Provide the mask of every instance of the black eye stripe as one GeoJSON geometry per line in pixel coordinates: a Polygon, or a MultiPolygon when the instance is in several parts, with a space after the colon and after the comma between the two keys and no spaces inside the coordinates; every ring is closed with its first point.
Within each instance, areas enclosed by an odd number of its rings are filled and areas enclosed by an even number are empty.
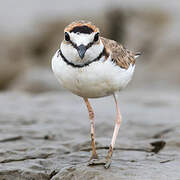
{"type": "Polygon", "coordinates": [[[94,37],[94,41],[97,42],[99,39],[99,33],[96,33],[94,37]]]}
{"type": "MultiPolygon", "coordinates": [[[[89,43],[85,46],[86,48],[86,50],[90,48],[94,43],[95,42],[91,42],[89,43]]],[[[72,46],[76,49],[78,49],[78,47],[75,43],[70,40],[69,42],[70,42],[72,46]]]]}
{"type": "Polygon", "coordinates": [[[94,43],[95,42],[90,42],[86,47],[87,49],[91,47],[94,43]]]}
{"type": "MultiPolygon", "coordinates": [[[[86,50],[90,48],[93,44],[97,42],[95,39],[96,35],[98,38],[97,40],[99,40],[99,32],[95,34],[94,39],[93,41],[89,43],[85,46],[86,48],[86,50]]],[[[78,48],[77,44],[72,41],[69,39],[69,41],[74,48],[77,49],[78,49],[78,48]]],[[[72,32],[72,31],[73,30],[69,31],[72,32]]]]}
{"type": "Polygon", "coordinates": [[[68,33],[66,31],[65,34],[65,39],[66,41],[70,41],[70,37],[68,33]]]}
{"type": "Polygon", "coordinates": [[[74,48],[77,49],[78,47],[75,43],[70,40],[71,41],[69,41],[74,48]]]}

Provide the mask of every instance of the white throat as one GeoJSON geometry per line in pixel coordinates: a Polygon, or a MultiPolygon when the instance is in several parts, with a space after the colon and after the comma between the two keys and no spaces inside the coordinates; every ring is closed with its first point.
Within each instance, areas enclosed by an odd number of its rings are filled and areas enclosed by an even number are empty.
{"type": "MultiPolygon", "coordinates": [[[[87,62],[89,62],[98,57],[102,52],[104,48],[104,46],[101,40],[100,39],[100,43],[96,44],[96,43],[92,45],[92,46],[87,49],[83,59],[80,58],[76,48],[72,46],[72,44],[71,43],[67,43],[63,41],[61,44],[60,48],[62,53],[66,59],[70,62],[74,63],[75,64],[83,64],[87,62]]],[[[80,39],[82,40],[78,42],[85,44],[83,45],[86,45],[90,42],[85,42],[85,39],[80,39]]],[[[79,43],[78,45],[80,45],[79,43]]]]}

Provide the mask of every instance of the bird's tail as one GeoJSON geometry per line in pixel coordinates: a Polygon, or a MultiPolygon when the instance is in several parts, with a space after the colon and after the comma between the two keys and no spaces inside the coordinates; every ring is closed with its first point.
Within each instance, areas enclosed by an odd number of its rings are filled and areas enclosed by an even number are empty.
{"type": "Polygon", "coordinates": [[[139,52],[136,52],[134,56],[135,60],[136,59],[143,53],[139,52]]]}

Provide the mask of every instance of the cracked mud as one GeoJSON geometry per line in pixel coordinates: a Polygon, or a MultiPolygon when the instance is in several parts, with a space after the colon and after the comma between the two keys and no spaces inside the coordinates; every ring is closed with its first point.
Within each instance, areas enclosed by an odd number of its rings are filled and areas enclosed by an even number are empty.
{"type": "MultiPolygon", "coordinates": [[[[31,95],[23,93],[14,93],[12,92],[0,94],[0,105],[1,109],[0,114],[0,147],[0,179],[8,180],[15,179],[34,179],[40,180],[51,179],[56,180],[63,179],[106,179],[137,179],[141,178],[148,179],[176,179],[180,178],[180,174],[177,169],[180,165],[179,138],[180,138],[178,109],[179,105],[179,94],[175,94],[169,97],[166,93],[161,94],[161,99],[168,105],[149,107],[144,105],[149,99],[145,92],[128,91],[119,96],[119,102],[123,116],[123,121],[113,155],[111,167],[107,171],[102,165],[96,166],[88,166],[88,160],[91,154],[90,133],[90,124],[85,105],[81,99],[68,93],[46,93],[39,95],[31,95]],[[134,97],[141,95],[141,99],[134,101],[134,97]]],[[[113,99],[110,97],[90,101],[95,109],[95,127],[97,152],[101,160],[106,156],[113,131],[114,121],[115,117],[113,99]]],[[[158,102],[159,95],[155,93],[151,99],[152,103],[158,102]]]]}

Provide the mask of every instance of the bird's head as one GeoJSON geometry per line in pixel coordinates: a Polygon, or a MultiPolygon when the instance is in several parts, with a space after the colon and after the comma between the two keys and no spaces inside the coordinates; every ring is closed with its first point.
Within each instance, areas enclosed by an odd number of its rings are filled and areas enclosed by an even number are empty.
{"type": "Polygon", "coordinates": [[[96,26],[89,22],[81,21],[77,21],[79,22],[74,22],[68,25],[64,30],[64,39],[61,44],[60,48],[64,56],[70,61],[79,64],[90,61],[95,58],[100,54],[104,47],[103,44],[100,39],[99,34],[100,34],[99,30],[96,26]]]}

